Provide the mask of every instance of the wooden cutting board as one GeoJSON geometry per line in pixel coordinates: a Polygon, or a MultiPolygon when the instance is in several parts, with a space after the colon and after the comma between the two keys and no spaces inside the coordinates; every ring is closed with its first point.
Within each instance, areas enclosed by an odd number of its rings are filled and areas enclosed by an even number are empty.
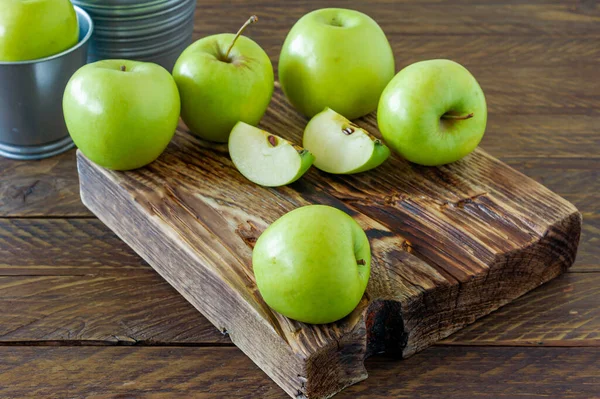
{"type": "MultiPolygon", "coordinates": [[[[580,234],[581,216],[573,205],[480,149],[461,161],[442,167],[424,167],[411,164],[394,155],[378,169],[353,176],[329,175],[313,168],[299,181],[287,187],[271,189],[254,185],[239,174],[228,157],[227,146],[203,142],[181,129],[163,155],[149,166],[129,173],[105,170],[78,154],[82,201],[86,206],[127,243],[292,397],[326,398],[367,377],[363,362],[371,354],[385,352],[402,357],[408,357],[564,272],[574,261],[580,234]],[[372,275],[365,296],[354,312],[343,320],[329,325],[308,325],[288,319],[268,309],[256,287],[251,264],[252,247],[263,230],[286,212],[307,204],[328,204],[351,214],[367,232],[373,250],[372,275]]],[[[307,120],[293,111],[278,88],[261,127],[298,143],[307,120]]],[[[356,122],[379,136],[374,115],[356,122]]]]}

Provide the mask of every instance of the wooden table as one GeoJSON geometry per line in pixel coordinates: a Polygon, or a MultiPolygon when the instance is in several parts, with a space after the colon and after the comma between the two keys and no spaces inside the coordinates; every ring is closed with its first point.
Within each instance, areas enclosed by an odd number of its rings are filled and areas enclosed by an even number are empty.
{"type": "MultiPolygon", "coordinates": [[[[443,397],[448,398],[507,397],[600,398],[600,63],[600,7],[596,1],[508,0],[497,1],[387,0],[365,2],[339,0],[326,4],[363,10],[379,22],[387,34],[396,53],[398,69],[417,60],[448,57],[465,65],[478,79],[487,96],[490,122],[481,147],[573,202],[584,215],[583,231],[577,262],[568,273],[408,360],[401,361],[379,356],[368,360],[369,379],[342,392],[338,398],[443,397]]],[[[40,162],[0,161],[0,397],[105,398],[119,397],[286,398],[281,390],[173,289],[80,203],[74,150],[40,162]]],[[[197,12],[195,37],[235,30],[253,12],[262,20],[247,32],[276,61],[283,39],[295,20],[308,11],[326,5],[319,1],[257,2],[231,2],[202,1],[197,12]]]]}

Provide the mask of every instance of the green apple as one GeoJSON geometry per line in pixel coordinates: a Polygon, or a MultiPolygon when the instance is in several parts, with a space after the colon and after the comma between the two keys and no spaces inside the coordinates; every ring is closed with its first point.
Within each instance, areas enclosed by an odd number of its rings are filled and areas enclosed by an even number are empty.
{"type": "Polygon", "coordinates": [[[395,74],[394,59],[390,45],[384,33],[377,23],[368,16],[357,11],[345,9],[328,8],[311,12],[302,17],[292,28],[284,42],[280,57],[278,70],[281,87],[291,103],[304,115],[311,117],[328,107],[350,119],[355,119],[375,110],[382,91],[395,74]]]}
{"type": "Polygon", "coordinates": [[[117,170],[128,170],[141,167],[155,160],[164,150],[170,141],[178,124],[180,109],[180,101],[176,85],[168,71],[156,64],[122,60],[105,60],[83,66],[74,74],[67,85],[63,99],[63,111],[68,130],[77,147],[91,160],[104,167],[117,170]]]}
{"type": "Polygon", "coordinates": [[[459,160],[473,151],[482,139],[487,124],[487,109],[484,94],[478,83],[468,70],[459,64],[450,60],[438,59],[414,63],[398,73],[385,89],[381,97],[378,109],[378,126],[384,138],[389,145],[406,159],[417,164],[432,166],[446,164],[459,160]]]}
{"type": "Polygon", "coordinates": [[[230,135],[228,144],[230,156],[237,169],[249,180],[262,186],[275,187],[286,185],[295,181],[305,174],[314,161],[314,157],[309,151],[297,146],[282,138],[243,122],[238,122],[234,127],[230,135]]]}
{"type": "Polygon", "coordinates": [[[249,38],[240,35],[244,28],[258,19],[254,15],[236,34],[220,34],[206,37],[194,43],[181,54],[174,68],[173,75],[178,86],[182,103],[182,118],[191,131],[203,139],[219,142],[227,142],[231,130],[239,120],[252,125],[257,125],[267,108],[272,96],[274,85],[273,67],[268,56],[260,46],[249,38]]]}
{"type": "Polygon", "coordinates": [[[265,230],[256,242],[252,260],[255,277],[260,293],[268,305],[278,312],[290,318],[307,323],[320,324],[333,322],[344,317],[354,310],[364,294],[369,279],[371,259],[370,245],[365,233],[354,219],[342,211],[332,207],[321,205],[312,205],[296,209],[281,217],[265,230]]]}
{"type": "Polygon", "coordinates": [[[78,41],[78,23],[75,9],[69,0],[0,0],[0,61],[9,62],[24,61],[42,58],[57,54],[75,45],[78,41]]]}
{"type": "Polygon", "coordinates": [[[365,130],[354,124],[343,116],[330,109],[326,109],[312,118],[305,129],[303,137],[303,146],[314,154],[316,158],[314,165],[325,172],[337,174],[349,174],[363,172],[375,168],[384,162],[390,155],[390,149],[378,139],[365,130]]]}

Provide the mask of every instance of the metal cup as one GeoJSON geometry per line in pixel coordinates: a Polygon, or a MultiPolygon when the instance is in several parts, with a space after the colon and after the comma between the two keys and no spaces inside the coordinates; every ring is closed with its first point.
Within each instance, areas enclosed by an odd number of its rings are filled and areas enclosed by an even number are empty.
{"type": "Polygon", "coordinates": [[[8,158],[26,160],[46,158],[64,152],[74,146],[66,128],[62,108],[62,100],[65,88],[71,76],[86,63],[88,42],[93,32],[93,23],[88,14],[79,7],[75,7],[79,26],[79,43],[61,53],[40,59],[17,62],[0,62],[0,155],[8,158]]]}
{"type": "Polygon", "coordinates": [[[90,42],[89,61],[91,62],[103,59],[128,59],[155,62],[171,72],[177,59],[181,53],[192,41],[192,36],[194,25],[194,13],[196,6],[196,0],[72,0],[73,3],[85,9],[91,16],[95,24],[94,34],[90,42]]]}

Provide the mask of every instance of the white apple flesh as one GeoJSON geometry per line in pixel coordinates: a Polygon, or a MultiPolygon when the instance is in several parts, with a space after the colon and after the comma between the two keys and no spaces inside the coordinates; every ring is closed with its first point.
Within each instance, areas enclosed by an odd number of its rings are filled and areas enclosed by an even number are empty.
{"type": "Polygon", "coordinates": [[[343,116],[326,107],[325,110],[314,116],[305,128],[302,145],[316,156],[314,166],[326,172],[336,174],[349,174],[363,172],[375,168],[384,162],[390,156],[390,150],[383,142],[372,135],[367,131],[354,124],[343,116]]]}
{"type": "Polygon", "coordinates": [[[241,174],[251,181],[262,186],[273,187],[282,186],[292,183],[298,179],[309,169],[315,158],[309,151],[297,146],[282,138],[242,122],[238,122],[232,130],[229,139],[229,153],[234,164],[241,174]]]}

